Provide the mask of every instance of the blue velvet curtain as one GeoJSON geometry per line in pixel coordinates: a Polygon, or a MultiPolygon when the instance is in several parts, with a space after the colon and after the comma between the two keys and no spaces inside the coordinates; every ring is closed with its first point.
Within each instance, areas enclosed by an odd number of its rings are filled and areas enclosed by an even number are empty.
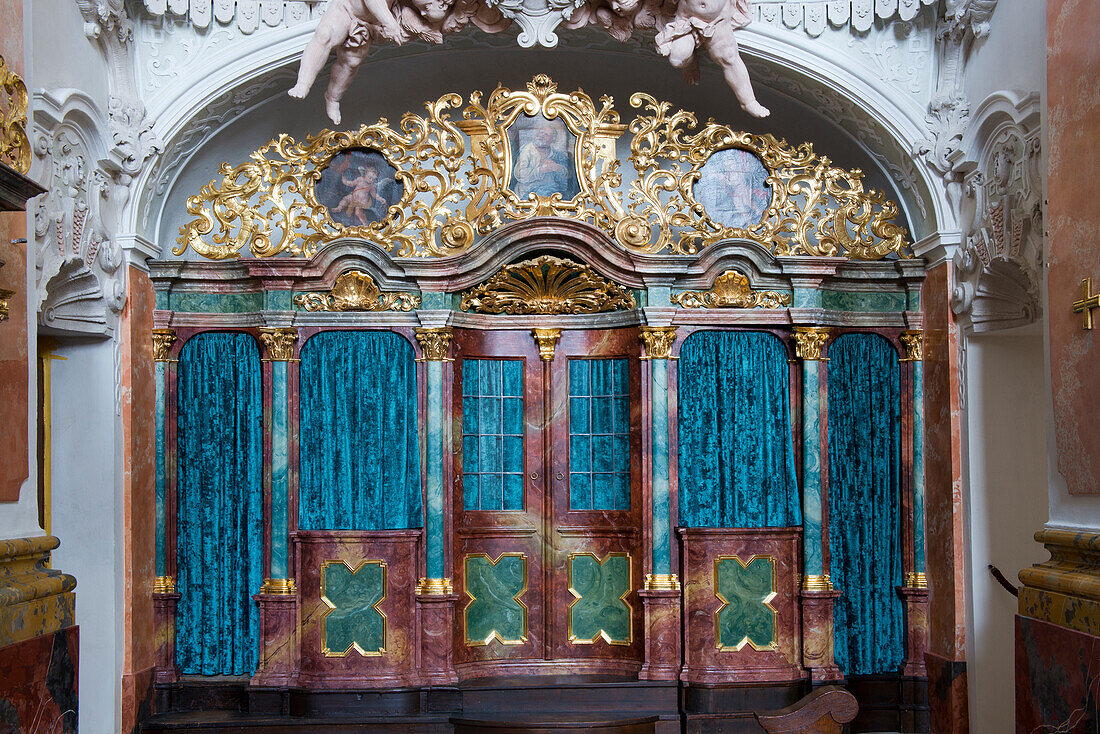
{"type": "Polygon", "coordinates": [[[263,542],[261,366],[257,344],[247,333],[201,333],[184,344],[178,368],[178,557],[177,665],[184,674],[229,675],[251,674],[256,667],[258,614],[250,595],[258,592],[263,580],[262,557],[263,542]]]}
{"type": "Polygon", "coordinates": [[[693,333],[683,344],[678,365],[679,437],[679,523],[686,527],[780,527],[801,525],[801,511],[791,430],[788,355],[783,343],[774,335],[762,332],[708,331],[693,333]]]}
{"type": "Polygon", "coordinates": [[[511,511],[524,509],[524,449],[523,362],[515,360],[466,359],[462,361],[463,389],[463,506],[465,510],[511,511]]]}
{"type": "Polygon", "coordinates": [[[417,528],[422,526],[422,504],[415,359],[410,343],[395,333],[380,331],[325,331],[310,338],[301,349],[300,380],[299,528],[306,529],[335,529],[368,530],[417,528]]]}
{"type": "Polygon", "coordinates": [[[631,457],[629,435],[630,429],[629,370],[626,359],[571,359],[569,365],[570,480],[570,510],[630,510],[630,477],[631,457]]]}
{"type": "Polygon", "coordinates": [[[838,337],[829,348],[828,380],[829,476],[829,541],[831,560],[831,580],[843,595],[837,599],[834,611],[835,661],[848,675],[896,673],[904,655],[903,605],[895,589],[902,584],[900,509],[900,378],[897,352],[883,337],[867,334],[847,334],[838,337]]]}

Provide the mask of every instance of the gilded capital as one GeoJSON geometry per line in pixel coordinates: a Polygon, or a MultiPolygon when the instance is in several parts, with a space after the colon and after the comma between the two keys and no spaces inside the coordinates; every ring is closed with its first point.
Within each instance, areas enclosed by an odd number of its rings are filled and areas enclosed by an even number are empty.
{"type": "Polygon", "coordinates": [[[288,361],[292,359],[294,344],[299,339],[297,329],[291,328],[261,328],[260,332],[261,340],[266,350],[267,355],[265,359],[269,361],[288,361]]]}
{"type": "Polygon", "coordinates": [[[561,334],[561,328],[537,328],[532,330],[532,334],[537,344],[540,358],[544,361],[552,361],[554,358],[556,343],[560,340],[561,334]]]}
{"type": "Polygon", "coordinates": [[[829,337],[829,329],[814,327],[794,327],[793,336],[796,342],[796,354],[798,358],[809,361],[822,361],[821,351],[829,337]]]}
{"type": "Polygon", "coordinates": [[[439,328],[417,328],[415,332],[416,339],[420,345],[424,356],[421,361],[453,361],[448,356],[449,350],[453,335],[453,331],[449,326],[439,328]]]}
{"type": "Polygon", "coordinates": [[[906,358],[900,361],[908,362],[917,361],[922,361],[923,357],[923,331],[919,330],[909,330],[903,332],[900,337],[906,351],[906,358]]]}
{"type": "Polygon", "coordinates": [[[667,327],[640,327],[639,336],[644,343],[646,355],[642,359],[669,359],[672,345],[675,341],[677,326],[667,327]]]}
{"type": "Polygon", "coordinates": [[[177,339],[176,333],[171,329],[152,329],[153,352],[154,360],[158,362],[165,362],[169,361],[169,353],[172,346],[177,339]]]}

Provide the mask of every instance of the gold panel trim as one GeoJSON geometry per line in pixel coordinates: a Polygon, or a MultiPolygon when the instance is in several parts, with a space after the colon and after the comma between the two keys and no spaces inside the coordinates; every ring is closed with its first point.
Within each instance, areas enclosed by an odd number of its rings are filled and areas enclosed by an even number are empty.
{"type": "Polygon", "coordinates": [[[672,346],[676,338],[677,326],[667,327],[641,327],[639,331],[639,337],[643,342],[645,349],[645,355],[640,358],[644,360],[657,359],[669,359],[672,346]]]}
{"type": "Polygon", "coordinates": [[[631,555],[625,552],[609,552],[602,560],[593,552],[574,552],[569,555],[567,564],[568,574],[568,590],[575,598],[569,605],[567,609],[567,632],[569,643],[577,645],[583,645],[594,644],[598,638],[610,645],[627,646],[633,644],[634,639],[633,635],[634,607],[626,600],[633,590],[629,581],[633,579],[633,565],[631,555]],[[592,558],[601,566],[611,557],[626,557],[628,565],[628,588],[619,598],[630,611],[628,627],[628,637],[626,641],[615,641],[602,628],[597,635],[588,640],[579,639],[573,634],[572,616],[571,611],[574,605],[583,598],[575,589],[573,583],[573,560],[581,556],[588,556],[592,558]]]}
{"type": "Polygon", "coordinates": [[[529,609],[520,598],[525,595],[529,588],[528,579],[529,564],[526,553],[516,552],[502,552],[495,560],[485,553],[466,554],[463,559],[463,566],[464,574],[469,559],[481,557],[494,567],[505,557],[518,557],[524,561],[524,581],[522,589],[512,597],[520,606],[523,611],[523,633],[519,639],[509,640],[502,637],[495,629],[483,640],[471,640],[466,633],[468,629],[467,616],[469,609],[477,598],[468,590],[468,584],[464,584],[464,592],[469,599],[463,611],[463,629],[466,647],[479,647],[488,645],[495,640],[504,645],[520,645],[528,643],[529,627],[529,609]]]}
{"type": "Polygon", "coordinates": [[[733,652],[740,651],[747,645],[757,652],[779,650],[778,635],[778,611],[770,604],[777,597],[777,572],[778,560],[776,556],[768,554],[754,554],[746,561],[742,561],[738,555],[716,557],[714,561],[713,578],[714,595],[723,603],[713,612],[715,642],[717,650],[725,652],[733,652]],[[719,593],[719,582],[718,575],[720,562],[724,560],[734,560],[745,570],[754,561],[761,558],[772,561],[771,567],[772,573],[772,592],[761,602],[771,613],[773,617],[773,641],[769,645],[759,646],[751,641],[747,635],[734,646],[723,645],[720,640],[719,627],[719,613],[731,603],[719,593]]]}
{"type": "Polygon", "coordinates": [[[388,641],[388,618],[379,606],[387,599],[388,589],[387,564],[383,561],[378,559],[370,559],[362,561],[354,568],[344,560],[331,560],[323,561],[320,568],[321,574],[320,599],[328,608],[320,619],[321,650],[325,657],[346,657],[353,649],[364,657],[381,657],[387,650],[385,643],[376,650],[365,650],[355,641],[341,652],[329,650],[326,645],[327,638],[325,625],[328,615],[337,608],[326,596],[326,570],[331,565],[343,565],[354,575],[367,565],[379,565],[382,571],[383,591],[382,597],[371,607],[382,616],[383,640],[388,641]]]}
{"type": "Polygon", "coordinates": [[[821,575],[803,575],[802,589],[809,591],[830,591],[834,589],[829,574],[821,575]]]}
{"type": "Polygon", "coordinates": [[[583,314],[635,309],[636,303],[633,294],[627,289],[599,275],[589,265],[551,256],[542,256],[535,259],[506,266],[486,282],[466,293],[461,300],[461,310],[497,314],[519,315],[538,314],[583,314]]]}
{"type": "Polygon", "coordinates": [[[795,327],[792,334],[796,344],[796,356],[806,361],[827,361],[821,357],[822,349],[829,337],[829,332],[828,328],[808,327],[795,327]]]}
{"type": "Polygon", "coordinates": [[[26,131],[28,103],[29,99],[27,89],[23,79],[10,68],[0,55],[0,88],[2,92],[0,104],[0,160],[23,175],[29,172],[31,160],[31,148],[26,131]]]}
{"type": "Polygon", "coordinates": [[[644,582],[644,588],[648,591],[681,591],[681,584],[676,574],[646,574],[644,582]]]}
{"type": "Polygon", "coordinates": [[[425,595],[440,596],[453,594],[453,586],[451,578],[431,578],[421,577],[418,582],[415,588],[416,595],[425,595]]]}
{"type": "Polygon", "coordinates": [[[294,579],[286,578],[266,578],[261,586],[260,593],[264,594],[283,595],[295,595],[297,592],[297,587],[294,579]]]}
{"type": "Polygon", "coordinates": [[[727,270],[716,279],[711,289],[707,291],[687,291],[674,295],[671,300],[682,308],[762,308],[775,309],[790,305],[792,295],[775,291],[756,291],[752,289],[746,276],[735,270],[727,270]]]}
{"type": "Polygon", "coordinates": [[[15,291],[4,289],[0,289],[0,322],[10,319],[10,306],[9,299],[15,295],[15,291]]]}
{"type": "Polygon", "coordinates": [[[260,337],[266,351],[266,356],[263,361],[290,361],[293,357],[294,344],[298,340],[299,336],[297,329],[291,328],[260,328],[260,337]]]}
{"type": "Polygon", "coordinates": [[[1083,313],[1083,330],[1090,331],[1093,329],[1092,309],[1100,308],[1100,293],[1094,295],[1091,290],[1092,286],[1092,280],[1090,276],[1082,279],[1081,283],[1082,291],[1082,298],[1072,303],[1073,313],[1083,313]]]}
{"type": "Polygon", "coordinates": [[[306,311],[312,312],[319,311],[411,311],[419,307],[421,302],[420,296],[406,292],[382,293],[369,274],[359,270],[352,270],[339,275],[329,293],[313,292],[296,294],[293,300],[294,304],[306,311]]]}
{"type": "Polygon", "coordinates": [[[532,334],[536,342],[538,348],[540,359],[544,361],[553,361],[555,353],[555,347],[561,336],[561,328],[537,328],[532,330],[532,334]]]}
{"type": "Polygon", "coordinates": [[[326,244],[348,238],[369,242],[398,257],[447,256],[462,252],[504,223],[551,215],[590,223],[627,250],[644,253],[694,254],[715,243],[733,238],[751,240],[777,256],[841,256],[863,260],[912,256],[904,230],[892,222],[900,208],[880,191],[863,189],[862,171],[838,168],[806,143],[795,147],[772,136],[739,132],[711,121],[700,126],[695,115],[641,92],[631,96],[630,105],[638,111],[628,127],[622,123],[610,96],[595,101],[580,89],[563,94],[549,77],[539,74],[520,91],[499,87],[485,98],[481,92],[472,92],[464,106],[461,96],[452,92],[425,104],[426,114],[406,113],[395,126],[384,119],[353,131],[326,131],[299,141],[282,133],[236,166],[224,162],[217,177],[186,202],[193,219],[180,228],[175,255],[190,249],[205,258],[270,257],[284,253],[311,259],[326,244]],[[336,154],[353,149],[377,150],[394,169],[404,193],[383,219],[360,227],[337,223],[317,196],[316,185],[336,154]],[[729,149],[746,150],[759,158],[767,172],[771,198],[758,221],[745,227],[728,227],[713,219],[695,197],[694,188],[712,154],[729,149]],[[521,116],[562,122],[571,136],[565,144],[579,192],[571,199],[531,193],[522,199],[510,186],[516,157],[509,130],[521,116]],[[629,133],[629,161],[635,177],[625,188],[615,141],[629,133]]]}
{"type": "Polygon", "coordinates": [[[152,329],[152,336],[154,361],[161,362],[170,362],[169,355],[172,346],[177,339],[175,331],[171,329],[152,329]]]}
{"type": "Polygon", "coordinates": [[[415,328],[415,338],[420,345],[424,357],[415,361],[433,361],[450,362],[454,360],[448,357],[449,350],[453,335],[452,327],[443,327],[439,328],[415,328]]]}

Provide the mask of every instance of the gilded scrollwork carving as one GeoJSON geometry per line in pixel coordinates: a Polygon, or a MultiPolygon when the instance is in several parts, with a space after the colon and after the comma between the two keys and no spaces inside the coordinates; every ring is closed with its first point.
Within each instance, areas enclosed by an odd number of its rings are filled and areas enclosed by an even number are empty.
{"type": "Polygon", "coordinates": [[[636,307],[635,298],[629,290],[599,275],[587,265],[548,255],[506,266],[486,282],[465,294],[461,301],[461,310],[512,315],[537,314],[580,314],[632,309],[636,307]]]}
{"type": "Polygon", "coordinates": [[[716,279],[712,288],[707,291],[686,291],[673,296],[671,301],[684,308],[780,308],[791,304],[790,294],[773,291],[756,291],[752,289],[746,276],[734,270],[727,270],[716,279]]]}
{"type": "Polygon", "coordinates": [[[26,174],[29,170],[31,162],[31,146],[26,132],[28,103],[29,99],[27,89],[22,78],[8,67],[4,59],[0,56],[0,119],[0,160],[20,173],[26,174]]]}
{"type": "Polygon", "coordinates": [[[911,256],[904,229],[893,222],[899,208],[881,192],[862,188],[862,171],[838,168],[807,145],[792,146],[772,136],[746,133],[709,121],[700,128],[694,115],[639,92],[629,102],[640,111],[627,127],[608,96],[595,101],[581,90],[562,94],[550,78],[539,74],[521,91],[498,88],[486,98],[475,91],[464,106],[458,94],[448,94],[426,105],[426,114],[407,113],[396,126],[384,121],[347,132],[326,131],[299,141],[283,134],[255,152],[246,164],[222,164],[221,175],[188,200],[188,210],[195,218],[181,228],[175,255],[190,249],[210,259],[288,255],[312,257],[320,247],[341,237],[369,241],[400,257],[443,256],[460,253],[504,223],[546,215],[588,221],[628,250],[646,253],[694,254],[723,239],[738,238],[752,240],[778,256],[845,256],[854,260],[911,256]],[[354,226],[339,222],[317,196],[316,186],[336,155],[356,148],[377,151],[396,171],[395,182],[404,192],[379,220],[354,226]],[[755,156],[766,171],[763,211],[753,222],[737,227],[723,224],[696,199],[695,187],[712,155],[733,149],[755,156]],[[566,191],[525,191],[515,183],[523,146],[517,131],[536,120],[543,128],[558,126],[557,155],[572,186],[566,191]],[[624,191],[622,164],[627,159],[634,172],[624,191]],[[627,134],[630,154],[617,151],[617,139],[627,134]]]}
{"type": "Polygon", "coordinates": [[[393,293],[382,293],[368,273],[357,270],[351,270],[339,276],[336,280],[331,291],[327,293],[317,292],[302,293],[294,296],[294,304],[306,311],[410,311],[420,306],[420,299],[418,295],[403,292],[393,293]]]}

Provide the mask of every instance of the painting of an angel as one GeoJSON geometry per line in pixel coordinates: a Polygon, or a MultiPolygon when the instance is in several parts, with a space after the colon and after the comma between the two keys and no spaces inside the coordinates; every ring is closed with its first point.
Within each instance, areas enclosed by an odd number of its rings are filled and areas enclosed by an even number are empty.
{"type": "Polygon", "coordinates": [[[531,194],[542,196],[560,195],[564,201],[572,200],[580,191],[574,163],[573,150],[576,140],[560,119],[549,120],[540,116],[532,117],[520,116],[509,130],[514,161],[510,189],[521,198],[525,199],[531,194]]]}
{"type": "Polygon", "coordinates": [[[401,198],[401,186],[396,180],[396,171],[379,152],[372,150],[349,150],[337,154],[322,173],[316,189],[318,201],[326,207],[333,220],[346,226],[365,226],[385,219],[391,206],[395,205],[401,198]]]}
{"type": "Polygon", "coordinates": [[[768,172],[759,157],[749,151],[731,148],[713,153],[702,168],[700,177],[693,188],[696,201],[703,205],[711,219],[724,226],[742,228],[757,223],[772,199],[771,187],[766,183],[768,172]]]}

